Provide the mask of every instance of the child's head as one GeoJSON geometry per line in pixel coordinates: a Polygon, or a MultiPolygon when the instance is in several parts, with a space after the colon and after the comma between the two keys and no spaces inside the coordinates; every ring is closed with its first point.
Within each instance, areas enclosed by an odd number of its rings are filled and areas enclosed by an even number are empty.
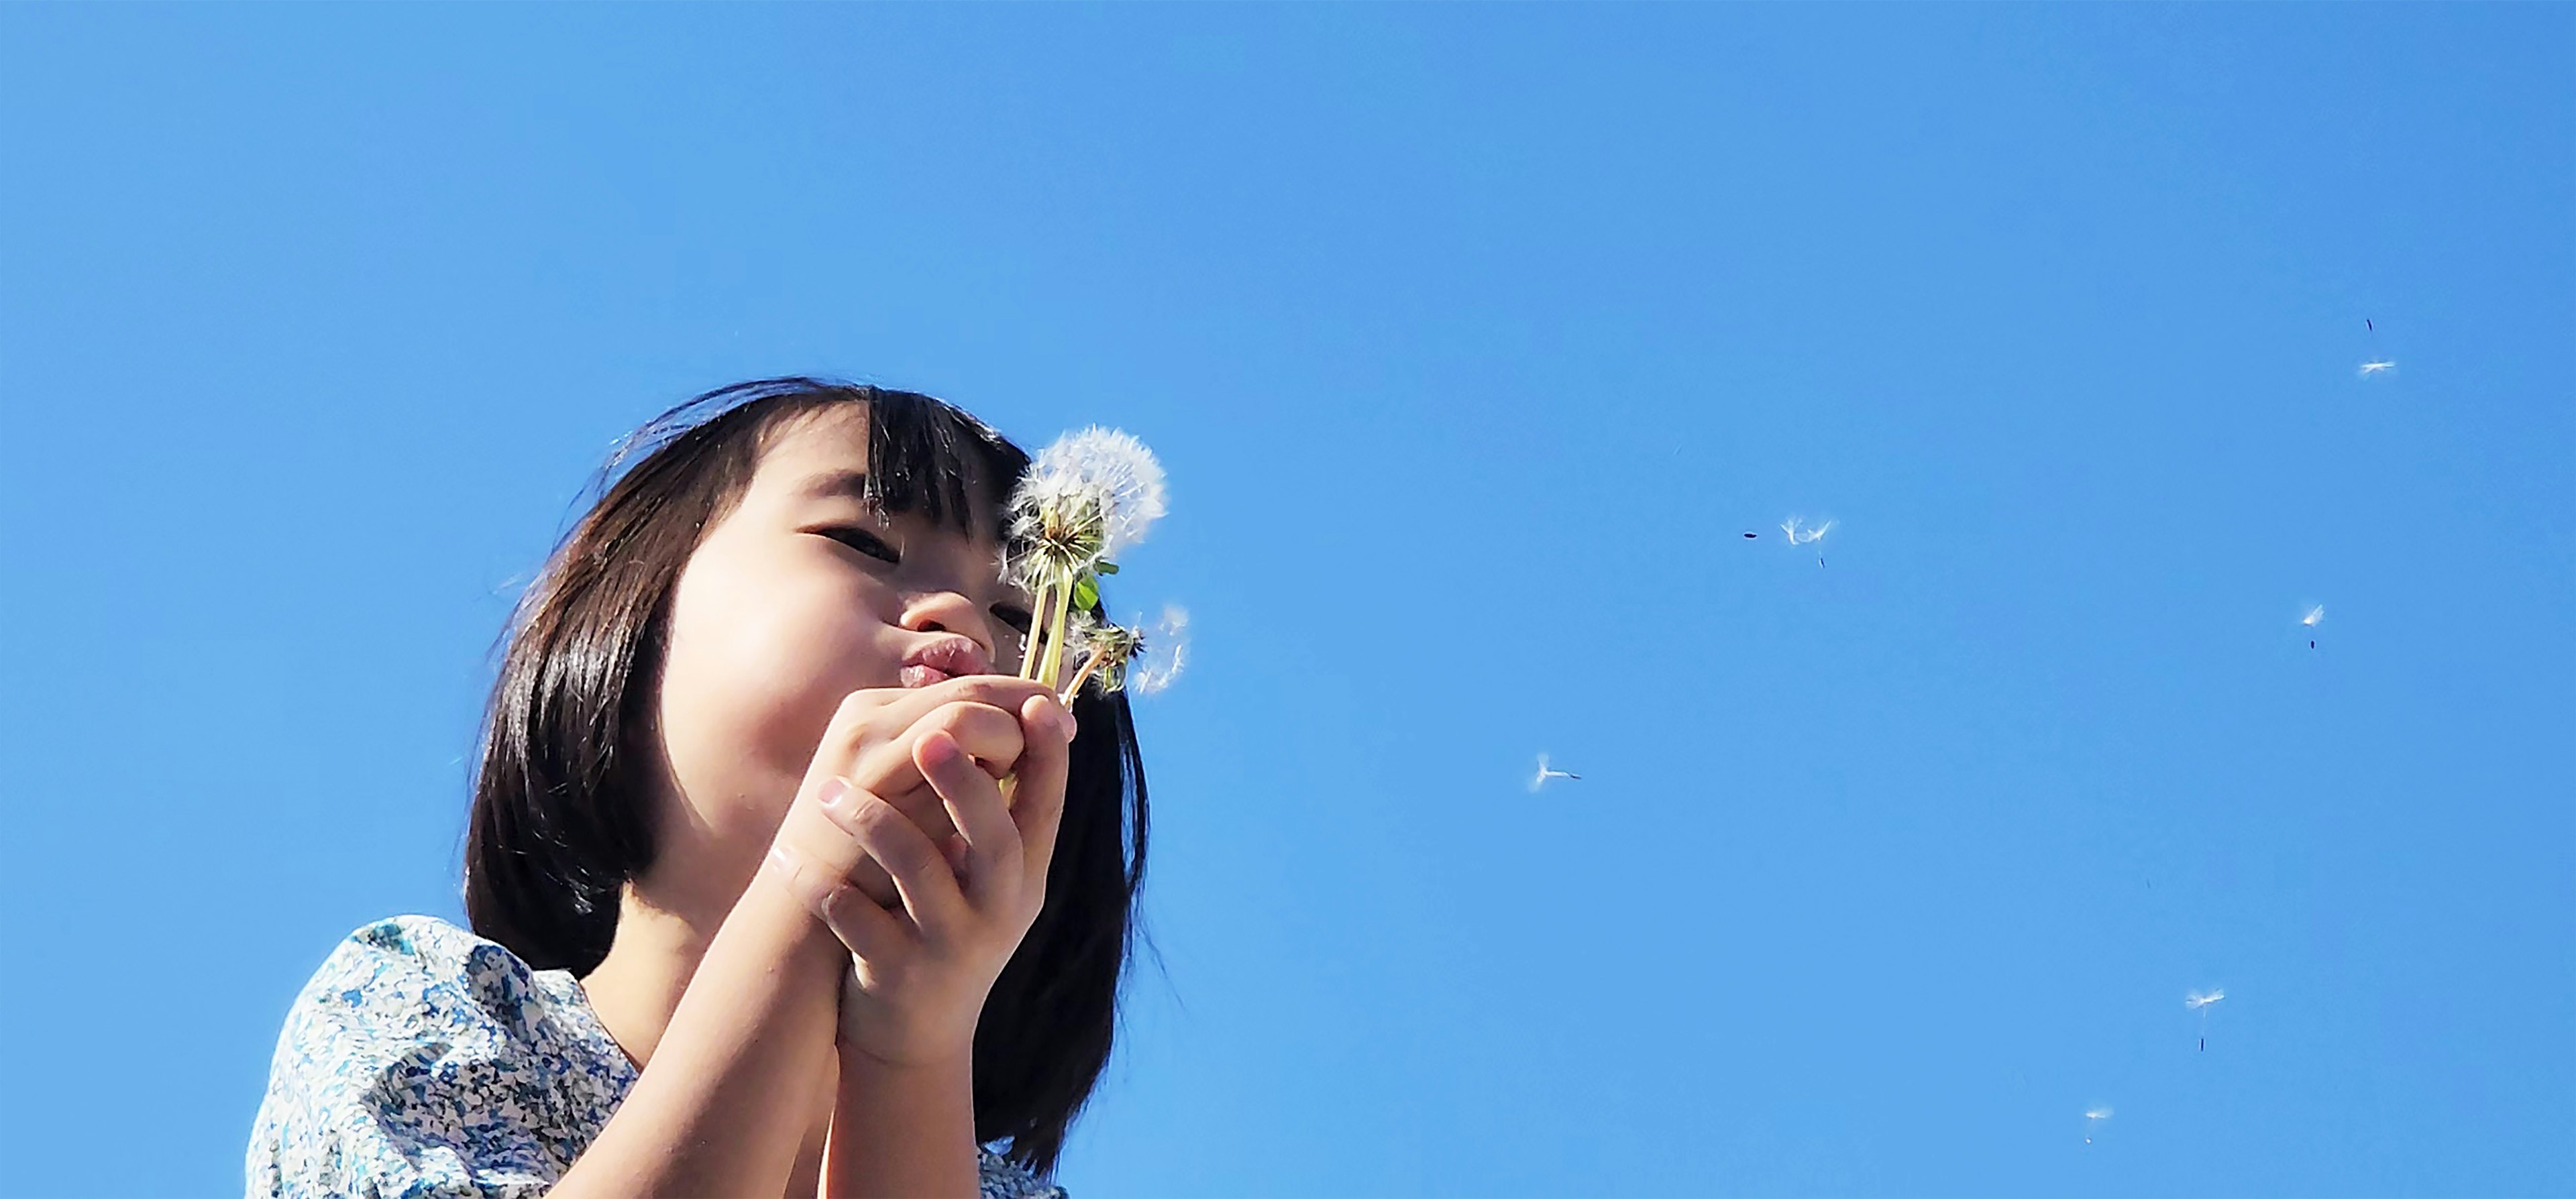
{"type": "MultiPolygon", "coordinates": [[[[973,417],[928,396],[795,378],[744,383],[700,396],[647,423],[600,476],[633,459],[566,537],[514,613],[487,717],[466,849],[466,909],[475,929],[539,968],[589,973],[610,950],[623,896],[713,930],[750,882],[843,695],[1016,664],[1030,601],[999,576],[1004,506],[1028,456],[973,417]]],[[[1145,849],[1146,809],[1141,763],[1123,695],[1080,697],[1064,810],[1042,912],[989,996],[977,1028],[975,1075],[979,1139],[1014,1138],[1013,1157],[1044,1169],[1106,1061],[1145,849]]]]}

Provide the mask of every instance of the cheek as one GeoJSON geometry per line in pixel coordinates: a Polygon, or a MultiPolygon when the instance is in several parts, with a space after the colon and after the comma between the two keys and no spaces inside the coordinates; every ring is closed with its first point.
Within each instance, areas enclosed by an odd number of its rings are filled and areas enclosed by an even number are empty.
{"type": "Polygon", "coordinates": [[[864,676],[882,673],[890,682],[896,664],[879,664],[878,621],[848,585],[826,573],[782,571],[774,565],[703,552],[684,573],[672,604],[668,657],[659,696],[663,740],[685,803],[700,821],[723,832],[740,823],[744,835],[767,836],[785,810],[835,709],[847,691],[872,684],[864,676]]]}

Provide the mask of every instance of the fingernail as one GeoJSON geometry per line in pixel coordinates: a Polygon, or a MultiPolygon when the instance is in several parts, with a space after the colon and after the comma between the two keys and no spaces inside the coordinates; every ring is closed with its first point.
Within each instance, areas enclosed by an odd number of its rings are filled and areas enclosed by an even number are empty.
{"type": "Polygon", "coordinates": [[[923,766],[942,767],[954,762],[962,753],[962,747],[951,737],[943,732],[935,732],[925,736],[919,744],[919,753],[923,766]]]}
{"type": "Polygon", "coordinates": [[[829,814],[836,816],[846,816],[852,813],[855,807],[855,790],[848,782],[836,776],[827,782],[820,792],[818,797],[821,807],[829,814]]]}

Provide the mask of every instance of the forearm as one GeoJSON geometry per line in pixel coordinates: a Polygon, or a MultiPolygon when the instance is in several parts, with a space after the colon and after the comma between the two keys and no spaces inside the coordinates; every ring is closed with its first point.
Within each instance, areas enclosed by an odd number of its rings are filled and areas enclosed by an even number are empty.
{"type": "Polygon", "coordinates": [[[646,1067],[600,1135],[550,1193],[560,1199],[588,1196],[777,1195],[783,1193],[831,1060],[837,1016],[838,981],[847,953],[789,893],[763,876],[752,884],[710,943],[646,1067]]]}
{"type": "Polygon", "coordinates": [[[954,1196],[971,1199],[979,1194],[978,1153],[975,1132],[971,1053],[961,1053],[951,1061],[919,1066],[890,1066],[860,1051],[841,1050],[836,1102],[824,1161],[824,1199],[954,1196]]]}

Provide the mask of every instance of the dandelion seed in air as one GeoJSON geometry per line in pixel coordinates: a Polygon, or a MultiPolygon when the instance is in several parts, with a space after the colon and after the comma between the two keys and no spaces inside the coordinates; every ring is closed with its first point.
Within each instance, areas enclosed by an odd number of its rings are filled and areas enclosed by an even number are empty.
{"type": "Polygon", "coordinates": [[[1551,779],[1580,780],[1581,776],[1574,773],[1550,768],[1548,755],[1542,752],[1537,758],[1537,771],[1528,784],[1528,789],[1532,792],[1538,792],[1551,779]]]}
{"type": "Polygon", "coordinates": [[[2206,992],[2195,990],[2187,992],[2184,1002],[2187,1009],[2197,1014],[2200,1021],[2200,1031],[2198,1041],[2199,1051],[2206,1052],[2206,1029],[2209,1009],[2226,997],[2223,988],[2214,988],[2206,992]]]}
{"type": "Polygon", "coordinates": [[[2300,623],[2310,631],[2309,649],[2317,649],[2317,643],[2313,636],[2315,628],[2322,622],[2324,610],[2322,605],[2316,605],[2309,608],[2301,618],[2300,623]]]}
{"type": "Polygon", "coordinates": [[[2362,363],[2358,371],[2358,376],[2364,378],[2393,371],[2396,364],[2393,360],[2373,360],[2362,363]]]}
{"type": "Polygon", "coordinates": [[[2106,1105],[2098,1105],[2089,1109],[2084,1113],[2086,1122],[2085,1143],[2092,1144],[2097,1133],[2113,1115],[2113,1109],[2106,1105]]]}
{"type": "MultiPolygon", "coordinates": [[[[1802,527],[1802,518],[1793,515],[1781,524],[1790,546],[1816,544],[1834,527],[1835,522],[1829,519],[1818,525],[1802,527]]],[[[1826,564],[1823,552],[1820,547],[1817,552],[1817,558],[1820,569],[1826,564]]]]}

